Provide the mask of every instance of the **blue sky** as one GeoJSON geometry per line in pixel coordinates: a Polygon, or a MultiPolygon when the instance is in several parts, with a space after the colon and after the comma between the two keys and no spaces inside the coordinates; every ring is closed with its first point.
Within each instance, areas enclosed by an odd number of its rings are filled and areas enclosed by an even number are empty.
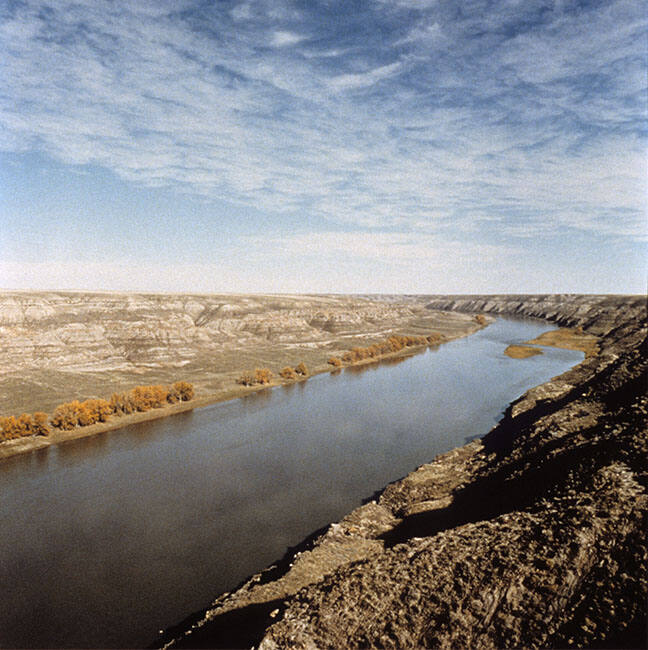
{"type": "Polygon", "coordinates": [[[647,21],[639,1],[369,0],[362,2],[255,0],[122,0],[3,1],[0,28],[0,288],[230,292],[392,292],[415,293],[510,292],[644,292],[646,280],[646,215],[647,21]]]}

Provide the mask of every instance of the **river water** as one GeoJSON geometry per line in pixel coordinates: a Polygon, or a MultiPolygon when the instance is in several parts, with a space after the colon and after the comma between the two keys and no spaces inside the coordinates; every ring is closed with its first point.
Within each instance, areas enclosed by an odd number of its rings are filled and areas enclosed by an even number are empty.
{"type": "Polygon", "coordinates": [[[543,348],[545,354],[517,361],[502,354],[509,343],[521,342],[550,329],[546,323],[502,319],[478,333],[400,361],[345,370],[337,375],[318,375],[301,384],[256,393],[245,398],[59,445],[0,462],[0,647],[135,647],[153,642],[159,630],[208,605],[211,599],[274,561],[313,531],[345,515],[377,490],[440,454],[486,432],[497,422],[508,403],[529,388],[563,372],[583,358],[580,352],[543,348]]]}

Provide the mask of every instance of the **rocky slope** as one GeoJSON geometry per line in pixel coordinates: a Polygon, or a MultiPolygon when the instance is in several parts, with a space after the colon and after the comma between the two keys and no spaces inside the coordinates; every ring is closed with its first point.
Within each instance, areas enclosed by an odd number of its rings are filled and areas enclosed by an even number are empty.
{"type": "Polygon", "coordinates": [[[236,592],[219,597],[210,609],[169,633],[167,642],[174,647],[337,648],[386,647],[398,648],[645,647],[648,558],[645,533],[648,508],[648,452],[646,370],[648,364],[644,299],[588,296],[476,297],[436,297],[423,300],[428,307],[543,317],[564,325],[578,325],[601,337],[599,354],[550,382],[529,391],[510,406],[501,422],[483,438],[442,456],[385,489],[380,495],[289,553],[281,562],[246,582],[236,592]]]}
{"type": "Polygon", "coordinates": [[[385,320],[412,317],[412,306],[383,304],[342,299],[296,297],[156,295],[133,294],[15,293],[0,296],[1,371],[7,373],[16,368],[26,369],[47,367],[102,370],[130,367],[139,363],[160,364],[187,362],[206,350],[221,350],[233,342],[237,345],[253,344],[257,340],[289,341],[296,337],[304,341],[317,341],[330,338],[331,332],[350,330],[360,324],[375,324],[385,320]]]}
{"type": "Polygon", "coordinates": [[[480,312],[513,316],[544,319],[566,327],[580,326],[592,334],[605,335],[613,332],[616,327],[645,318],[646,310],[646,298],[641,296],[628,297],[624,296],[601,295],[541,294],[529,295],[449,296],[431,296],[425,301],[428,309],[467,312],[480,312]]]}

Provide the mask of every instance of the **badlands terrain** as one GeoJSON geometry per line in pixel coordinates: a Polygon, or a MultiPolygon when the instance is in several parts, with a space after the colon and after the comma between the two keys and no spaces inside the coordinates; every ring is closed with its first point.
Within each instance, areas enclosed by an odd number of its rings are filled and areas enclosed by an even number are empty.
{"type": "Polygon", "coordinates": [[[452,338],[478,329],[473,316],[467,314],[429,311],[421,300],[398,298],[379,300],[341,296],[277,296],[121,294],[110,293],[8,292],[0,295],[0,415],[18,415],[23,412],[44,411],[50,413],[57,405],[74,399],[103,398],[138,385],[167,384],[181,379],[193,383],[197,397],[228,395],[242,371],[267,366],[276,375],[282,367],[305,363],[312,373],[326,368],[328,358],[355,347],[379,342],[392,334],[420,335],[435,331],[452,338]]]}

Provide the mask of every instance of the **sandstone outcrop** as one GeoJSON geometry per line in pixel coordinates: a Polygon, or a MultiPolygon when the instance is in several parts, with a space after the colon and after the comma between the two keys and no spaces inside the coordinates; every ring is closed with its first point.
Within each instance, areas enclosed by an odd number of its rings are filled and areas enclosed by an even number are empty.
{"type": "Polygon", "coordinates": [[[167,644],[173,647],[255,647],[265,650],[281,648],[446,648],[645,647],[648,556],[645,531],[648,508],[648,449],[646,379],[647,365],[645,302],[639,298],[578,296],[432,297],[422,301],[430,308],[541,317],[563,325],[578,326],[600,337],[600,351],[560,377],[530,391],[510,405],[500,423],[483,438],[435,459],[394,484],[340,521],[293,550],[277,565],[251,578],[236,591],[219,597],[208,610],[168,633],[167,644]]]}

